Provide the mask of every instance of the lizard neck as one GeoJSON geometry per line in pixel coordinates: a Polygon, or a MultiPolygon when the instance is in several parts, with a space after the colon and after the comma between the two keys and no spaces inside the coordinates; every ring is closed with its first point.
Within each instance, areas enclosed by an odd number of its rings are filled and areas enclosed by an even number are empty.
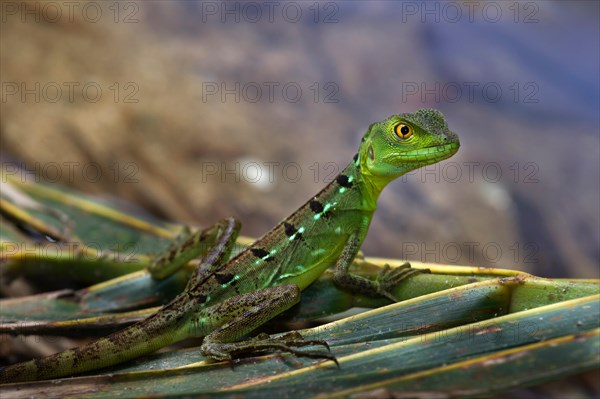
{"type": "Polygon", "coordinates": [[[324,190],[328,194],[330,202],[336,202],[339,208],[350,210],[355,210],[371,212],[376,211],[377,201],[384,185],[379,184],[367,174],[364,174],[360,164],[356,157],[353,161],[342,170],[342,171],[330,185],[333,186],[334,190],[324,190]]]}
{"type": "Polygon", "coordinates": [[[371,178],[372,177],[368,175],[363,173],[358,166],[358,174],[357,181],[359,182],[358,187],[362,199],[362,203],[365,209],[370,210],[374,212],[376,209],[378,199],[385,185],[376,180],[371,178]]]}

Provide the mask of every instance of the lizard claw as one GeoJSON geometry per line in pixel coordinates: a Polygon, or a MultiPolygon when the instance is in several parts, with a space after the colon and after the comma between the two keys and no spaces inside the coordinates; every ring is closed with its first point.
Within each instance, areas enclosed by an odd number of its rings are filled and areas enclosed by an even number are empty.
{"type": "Polygon", "coordinates": [[[326,341],[322,340],[307,340],[303,338],[301,334],[296,331],[292,331],[280,336],[274,337],[270,337],[268,334],[262,333],[245,341],[231,343],[209,342],[203,342],[201,349],[203,355],[219,361],[230,360],[239,355],[248,353],[261,352],[267,350],[277,350],[290,353],[298,357],[302,357],[331,360],[340,366],[335,356],[328,353],[295,350],[295,347],[322,345],[330,352],[330,348],[326,341]]]}
{"type": "Polygon", "coordinates": [[[291,346],[295,346],[299,347],[306,346],[320,345],[325,347],[330,353],[331,350],[329,344],[324,340],[308,340],[304,339],[300,333],[296,331],[291,331],[281,336],[273,338],[272,339],[276,340],[280,340],[284,343],[291,346]]]}
{"type": "Polygon", "coordinates": [[[377,286],[377,292],[378,294],[387,298],[394,302],[400,302],[392,293],[394,289],[399,283],[413,275],[421,273],[430,273],[429,269],[417,269],[411,268],[410,262],[406,262],[396,268],[392,268],[386,263],[378,275],[376,280],[377,286]]]}

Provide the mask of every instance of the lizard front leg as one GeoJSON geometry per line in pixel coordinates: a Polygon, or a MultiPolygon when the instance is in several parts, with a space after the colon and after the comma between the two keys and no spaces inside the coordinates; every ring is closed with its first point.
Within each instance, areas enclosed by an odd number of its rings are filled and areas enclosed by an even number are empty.
{"type": "MultiPolygon", "coordinates": [[[[430,270],[413,269],[408,262],[392,269],[387,263],[374,281],[354,274],[348,271],[358,251],[362,241],[358,234],[353,234],[348,240],[341,254],[336,263],[333,278],[334,282],[344,289],[373,297],[383,296],[394,302],[398,302],[398,299],[392,294],[392,290],[402,281],[415,274],[420,273],[426,273],[430,270]]],[[[368,263],[361,259],[360,263],[368,263]]]]}

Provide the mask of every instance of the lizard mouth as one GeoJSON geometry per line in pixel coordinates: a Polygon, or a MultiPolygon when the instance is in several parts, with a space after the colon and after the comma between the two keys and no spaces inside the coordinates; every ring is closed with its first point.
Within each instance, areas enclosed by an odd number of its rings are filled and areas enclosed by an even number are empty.
{"type": "Polygon", "coordinates": [[[422,162],[424,161],[433,163],[448,158],[453,155],[458,151],[460,145],[456,142],[452,143],[428,147],[404,153],[398,155],[398,157],[407,162],[422,162]]]}

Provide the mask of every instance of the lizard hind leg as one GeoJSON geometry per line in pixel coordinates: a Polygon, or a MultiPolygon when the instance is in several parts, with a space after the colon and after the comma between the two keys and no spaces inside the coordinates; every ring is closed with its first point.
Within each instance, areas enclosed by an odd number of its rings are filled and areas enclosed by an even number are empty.
{"type": "Polygon", "coordinates": [[[220,221],[209,227],[195,231],[191,231],[189,227],[185,226],[180,234],[171,244],[168,248],[161,253],[157,255],[147,267],[148,272],[157,280],[161,280],[167,278],[193,259],[202,255],[207,257],[211,249],[223,246],[222,240],[229,240],[232,235],[234,242],[240,227],[238,222],[231,218],[227,218],[220,221]]]}
{"type": "Polygon", "coordinates": [[[237,341],[272,318],[300,301],[300,289],[295,285],[284,285],[267,288],[231,298],[205,310],[211,315],[205,318],[224,323],[205,337],[201,346],[201,351],[203,355],[215,360],[230,360],[244,354],[268,351],[282,351],[291,353],[297,356],[332,360],[338,364],[334,356],[318,352],[300,351],[293,348],[316,345],[321,345],[329,349],[327,342],[320,340],[306,340],[296,331],[273,337],[263,333],[249,339],[237,341]]]}

